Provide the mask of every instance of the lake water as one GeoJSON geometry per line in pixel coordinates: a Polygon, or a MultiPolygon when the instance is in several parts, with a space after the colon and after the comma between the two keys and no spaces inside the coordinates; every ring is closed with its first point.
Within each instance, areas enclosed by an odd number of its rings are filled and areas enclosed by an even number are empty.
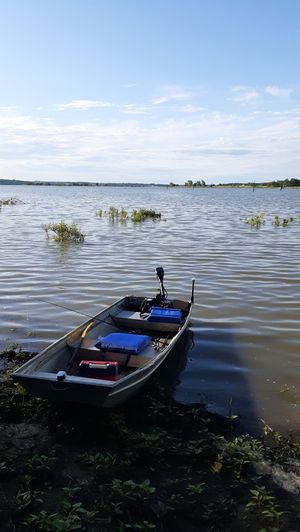
{"type": "Polygon", "coordinates": [[[39,350],[85,320],[78,314],[49,304],[41,299],[88,314],[94,314],[118,298],[131,292],[154,296],[159,286],[155,277],[155,267],[161,265],[165,268],[165,286],[171,296],[189,297],[192,277],[196,278],[196,295],[189,341],[182,352],[181,367],[174,390],[175,398],[183,402],[205,402],[210,410],[227,415],[231,412],[240,416],[240,426],[253,433],[261,427],[260,417],[277,430],[299,436],[300,388],[300,275],[299,271],[300,249],[300,190],[258,189],[207,189],[107,187],[0,186],[0,200],[15,196],[25,203],[12,206],[3,206],[0,212],[0,344],[16,342],[27,350],[39,350]],[[139,225],[110,224],[107,218],[97,218],[94,212],[111,206],[131,208],[147,207],[162,212],[163,221],[157,222],[148,221],[139,225]],[[83,244],[63,246],[45,238],[42,224],[61,220],[77,223],[86,236],[83,244]],[[245,217],[263,211],[266,222],[259,230],[245,224],[245,217]],[[274,215],[295,217],[295,221],[286,227],[273,227],[274,215]]]}

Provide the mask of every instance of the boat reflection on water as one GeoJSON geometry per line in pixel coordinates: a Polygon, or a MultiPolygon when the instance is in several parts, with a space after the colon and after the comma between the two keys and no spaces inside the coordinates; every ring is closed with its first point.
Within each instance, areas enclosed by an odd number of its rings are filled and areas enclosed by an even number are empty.
{"type": "Polygon", "coordinates": [[[165,399],[175,399],[176,389],[181,384],[180,376],[186,367],[188,360],[188,354],[193,346],[193,332],[189,329],[184,332],[177,343],[171,351],[166,359],[149,382],[149,386],[157,386],[163,389],[165,399]]]}

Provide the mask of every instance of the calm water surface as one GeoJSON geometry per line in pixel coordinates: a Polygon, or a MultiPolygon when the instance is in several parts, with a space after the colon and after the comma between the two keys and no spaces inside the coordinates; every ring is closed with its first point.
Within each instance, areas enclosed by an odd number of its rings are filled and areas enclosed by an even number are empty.
{"type": "Polygon", "coordinates": [[[39,300],[60,304],[90,315],[131,291],[152,296],[156,293],[157,283],[154,273],[157,265],[164,265],[166,287],[171,296],[189,297],[192,276],[196,278],[196,298],[189,340],[181,356],[181,371],[174,386],[174,397],[183,402],[205,402],[211,411],[240,414],[240,425],[249,431],[258,431],[260,417],[280,431],[300,435],[299,417],[300,407],[300,276],[299,272],[300,190],[202,189],[194,190],[159,188],[0,186],[0,200],[13,196],[22,200],[24,204],[3,207],[0,213],[0,344],[16,342],[29,350],[39,350],[83,321],[80,315],[39,300]],[[148,207],[162,212],[164,220],[135,226],[114,224],[95,216],[96,211],[110,206],[130,208],[148,207]],[[77,223],[86,236],[84,244],[61,246],[46,238],[41,224],[61,220],[77,223]],[[259,231],[245,224],[245,216],[265,212],[266,223],[259,231]],[[272,220],[276,214],[280,216],[294,215],[295,221],[287,227],[273,227],[272,220]]]}

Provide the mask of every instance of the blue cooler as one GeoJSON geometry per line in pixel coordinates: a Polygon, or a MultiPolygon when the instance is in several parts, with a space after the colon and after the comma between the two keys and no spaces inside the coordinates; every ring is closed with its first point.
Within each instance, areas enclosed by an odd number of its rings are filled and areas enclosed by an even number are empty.
{"type": "Polygon", "coordinates": [[[133,334],[127,333],[111,333],[104,337],[100,337],[95,345],[99,349],[103,351],[107,351],[119,353],[123,353],[133,355],[138,355],[151,341],[151,337],[144,335],[133,334]]]}
{"type": "Polygon", "coordinates": [[[180,324],[182,320],[183,317],[182,312],[180,309],[172,308],[167,308],[155,307],[155,306],[151,308],[151,312],[148,321],[153,322],[180,324]]]}

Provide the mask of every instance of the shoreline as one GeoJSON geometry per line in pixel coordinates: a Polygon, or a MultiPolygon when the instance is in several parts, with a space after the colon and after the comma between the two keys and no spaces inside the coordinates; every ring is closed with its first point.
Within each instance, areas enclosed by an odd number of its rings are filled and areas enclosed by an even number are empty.
{"type": "Polygon", "coordinates": [[[245,434],[237,434],[237,421],[234,416],[225,417],[209,413],[203,405],[181,405],[165,398],[164,391],[153,382],[145,388],[139,397],[121,408],[108,411],[78,405],[56,405],[30,396],[10,378],[11,371],[34,355],[29,353],[11,350],[0,354],[7,367],[2,375],[0,423],[1,427],[0,448],[0,520],[1,530],[66,530],[82,529],[91,531],[140,530],[158,530],[163,531],[200,530],[295,530],[300,528],[299,498],[300,488],[300,443],[286,439],[265,425],[262,437],[257,439],[245,434]]]}

